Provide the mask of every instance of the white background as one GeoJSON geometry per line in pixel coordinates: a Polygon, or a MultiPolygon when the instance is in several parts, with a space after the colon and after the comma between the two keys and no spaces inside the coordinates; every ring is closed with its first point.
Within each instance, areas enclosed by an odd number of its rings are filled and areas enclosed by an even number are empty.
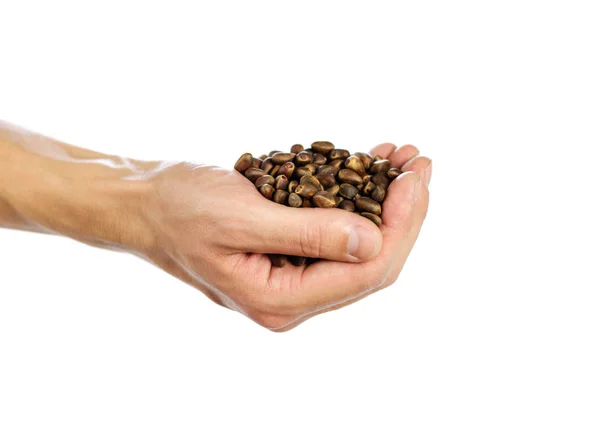
{"type": "Polygon", "coordinates": [[[181,159],[231,166],[239,154],[248,150],[256,153],[324,138],[353,150],[364,150],[384,141],[415,144],[435,163],[430,214],[407,266],[396,285],[348,308],[318,317],[285,334],[273,334],[239,315],[216,306],[197,291],[133,257],[91,248],[60,238],[0,230],[0,428],[210,428],[233,427],[288,428],[312,427],[425,428],[600,428],[600,281],[598,273],[598,146],[600,142],[600,15],[594,1],[505,1],[333,2],[325,1],[85,2],[0,0],[0,117],[80,146],[143,159],[181,159]]]}

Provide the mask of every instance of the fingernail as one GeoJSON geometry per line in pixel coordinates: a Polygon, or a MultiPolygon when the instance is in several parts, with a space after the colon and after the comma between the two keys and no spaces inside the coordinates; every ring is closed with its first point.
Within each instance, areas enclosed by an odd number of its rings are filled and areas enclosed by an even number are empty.
{"type": "Polygon", "coordinates": [[[350,228],[347,249],[348,254],[352,257],[358,260],[363,261],[371,260],[378,255],[381,249],[381,234],[371,228],[367,228],[357,225],[350,228]]]}

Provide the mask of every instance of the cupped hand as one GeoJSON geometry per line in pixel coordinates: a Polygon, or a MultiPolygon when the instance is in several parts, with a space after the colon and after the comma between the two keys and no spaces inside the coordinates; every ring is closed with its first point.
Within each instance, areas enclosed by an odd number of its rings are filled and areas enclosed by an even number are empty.
{"type": "Polygon", "coordinates": [[[238,172],[212,167],[181,163],[163,166],[151,178],[153,192],[146,213],[155,235],[151,245],[136,252],[171,274],[199,289],[215,302],[244,314],[264,327],[276,331],[285,331],[320,313],[345,306],[395,282],[416,240],[426,215],[429,199],[428,185],[431,178],[431,159],[418,156],[418,150],[410,144],[399,148],[387,143],[374,148],[371,153],[389,159],[393,167],[401,168],[404,173],[391,183],[384,203],[381,229],[357,214],[335,209],[291,208],[276,204],[263,198],[251,182],[238,172]],[[321,259],[312,265],[299,267],[288,264],[282,268],[273,267],[267,254],[293,255],[321,259]]]}

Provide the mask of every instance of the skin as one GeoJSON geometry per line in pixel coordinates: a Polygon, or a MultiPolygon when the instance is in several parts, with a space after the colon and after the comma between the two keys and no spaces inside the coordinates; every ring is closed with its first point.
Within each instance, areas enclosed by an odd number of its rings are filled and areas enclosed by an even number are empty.
{"type": "Polygon", "coordinates": [[[265,200],[248,180],[236,171],[182,162],[146,162],[102,154],[69,145],[0,121],[0,227],[62,235],[95,246],[133,253],[201,291],[216,303],[240,312],[262,326],[277,332],[286,331],[319,314],[346,306],[394,283],[398,277],[413,247],[427,213],[432,166],[430,159],[419,155],[418,149],[411,145],[398,147],[388,142],[377,146],[370,153],[389,159],[393,166],[405,172],[392,182],[383,206],[383,225],[380,229],[363,217],[341,210],[288,208],[265,200]],[[271,253],[303,256],[324,259],[309,266],[274,268],[266,255],[271,253]]]}

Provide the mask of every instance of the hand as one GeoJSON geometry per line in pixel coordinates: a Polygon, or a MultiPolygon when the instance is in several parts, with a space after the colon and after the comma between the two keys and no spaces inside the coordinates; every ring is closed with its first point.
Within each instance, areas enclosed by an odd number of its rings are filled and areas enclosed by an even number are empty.
{"type": "Polygon", "coordinates": [[[398,148],[389,143],[378,146],[371,153],[391,160],[391,165],[406,172],[391,183],[384,203],[383,224],[381,230],[365,218],[342,210],[324,209],[291,209],[265,200],[248,180],[236,172],[203,166],[146,162],[103,154],[72,146],[0,121],[0,226],[63,235],[96,246],[131,252],[152,262],[166,271],[198,288],[217,303],[241,312],[260,324],[275,331],[285,331],[322,312],[342,307],[395,282],[417,238],[428,207],[431,160],[418,156],[418,150],[410,145],[398,148]],[[273,268],[266,253],[295,255],[324,259],[307,267],[273,268]]]}
{"type": "Polygon", "coordinates": [[[347,305],[395,282],[416,240],[427,212],[429,197],[428,187],[432,172],[430,159],[418,156],[418,149],[409,145],[398,148],[388,143],[377,147],[370,153],[390,159],[392,166],[406,171],[390,185],[383,209],[383,224],[381,231],[371,222],[353,213],[330,209],[298,209],[281,206],[265,200],[248,180],[237,172],[210,167],[187,164],[174,164],[162,168],[150,179],[153,192],[145,211],[155,237],[141,241],[155,243],[136,252],[171,274],[196,287],[217,303],[242,313],[261,325],[274,331],[287,331],[315,315],[347,305]],[[304,256],[324,259],[309,266],[297,267],[288,264],[282,268],[273,268],[266,253],[304,256]]]}

